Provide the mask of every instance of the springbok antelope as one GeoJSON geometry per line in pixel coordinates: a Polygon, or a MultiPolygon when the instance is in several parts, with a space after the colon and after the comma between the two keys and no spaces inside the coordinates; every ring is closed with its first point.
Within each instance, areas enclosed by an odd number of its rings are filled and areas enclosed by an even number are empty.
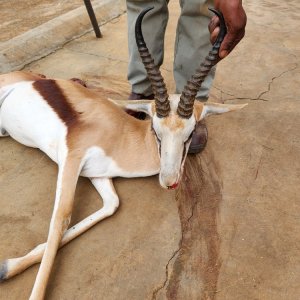
{"type": "Polygon", "coordinates": [[[47,242],[36,247],[25,256],[4,261],[0,267],[0,280],[7,280],[35,263],[41,263],[30,299],[43,299],[53,263],[58,249],[89,229],[97,223],[115,212],[120,202],[112,182],[112,177],[142,177],[158,174],[161,187],[173,189],[178,185],[191,139],[196,123],[211,114],[218,114],[239,109],[245,105],[206,104],[195,102],[196,93],[208,72],[218,59],[218,51],[226,31],[225,24],[221,14],[216,12],[221,21],[220,33],[208,56],[187,84],[181,95],[168,95],[161,73],[154,63],[144,41],[141,28],[142,19],[149,9],[141,13],[136,22],[136,37],[138,48],[152,84],[156,100],[132,101],[113,101],[74,82],[65,80],[43,79],[36,75],[20,72],[16,72],[0,76],[0,136],[10,136],[24,145],[41,149],[58,165],[57,185],[54,208],[51,220],[47,242]],[[75,190],[79,175],[89,178],[103,200],[103,207],[68,230],[71,215],[75,190]],[[123,108],[146,112],[150,117],[146,122],[135,119],[124,112],[123,108]]]}

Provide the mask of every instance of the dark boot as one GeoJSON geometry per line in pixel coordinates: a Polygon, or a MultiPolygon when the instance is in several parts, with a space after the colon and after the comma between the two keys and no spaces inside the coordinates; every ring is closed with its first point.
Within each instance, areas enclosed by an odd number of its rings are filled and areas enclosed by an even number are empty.
{"type": "MultiPolygon", "coordinates": [[[[142,94],[138,94],[133,92],[132,91],[128,98],[128,100],[153,100],[154,98],[154,94],[149,94],[151,95],[146,96],[142,94]]],[[[146,114],[143,112],[138,112],[130,110],[126,110],[127,113],[134,117],[138,119],[143,120],[146,118],[146,114]]]]}
{"type": "Polygon", "coordinates": [[[207,128],[204,122],[202,121],[197,123],[195,131],[192,137],[192,139],[188,152],[190,154],[195,154],[200,152],[205,148],[208,138],[208,133],[207,128]]]}

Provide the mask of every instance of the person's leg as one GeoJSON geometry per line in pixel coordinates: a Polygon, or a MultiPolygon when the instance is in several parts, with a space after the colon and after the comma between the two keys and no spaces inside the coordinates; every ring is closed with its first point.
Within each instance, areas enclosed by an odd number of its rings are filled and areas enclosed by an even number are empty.
{"type": "MultiPolygon", "coordinates": [[[[177,25],[177,29],[175,45],[174,62],[174,77],[176,84],[176,93],[181,93],[187,82],[204,59],[211,47],[208,28],[208,25],[210,21],[210,17],[208,7],[213,7],[213,0],[180,0],[181,10],[181,14],[177,25]]],[[[215,68],[213,68],[203,83],[201,88],[197,95],[197,99],[205,100],[207,99],[210,87],[211,87],[215,72],[215,68]]]]}
{"type": "Polygon", "coordinates": [[[142,26],[144,38],[150,52],[154,59],[156,65],[160,66],[163,62],[164,48],[164,36],[168,18],[168,11],[167,0],[127,0],[128,35],[129,56],[128,79],[132,87],[132,92],[136,94],[141,94],[148,96],[152,94],[151,86],[144,67],[142,63],[136,46],[135,37],[135,22],[140,12],[145,8],[154,6],[154,9],[145,16],[142,26]]]}
{"type": "MultiPolygon", "coordinates": [[[[177,26],[174,59],[174,77],[176,84],[176,93],[181,93],[187,82],[195,72],[208,53],[211,47],[209,35],[208,26],[210,19],[208,7],[213,7],[213,0],[180,0],[181,10],[181,14],[177,26]]],[[[208,137],[208,133],[205,123],[198,122],[189,149],[189,153],[198,153],[204,149],[206,145],[208,137]]],[[[208,97],[210,87],[211,87],[215,72],[215,68],[213,68],[203,83],[200,90],[197,94],[197,99],[201,101],[206,101],[208,97]]]]}

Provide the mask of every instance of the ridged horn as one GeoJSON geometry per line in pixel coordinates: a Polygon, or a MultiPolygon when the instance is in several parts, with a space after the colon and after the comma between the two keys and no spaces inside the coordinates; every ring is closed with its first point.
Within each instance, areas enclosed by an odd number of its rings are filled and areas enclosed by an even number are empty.
{"type": "Polygon", "coordinates": [[[165,83],[160,71],[158,67],[154,65],[154,61],[147,47],[143,37],[141,26],[144,15],[155,7],[150,7],[143,10],[139,15],[136,21],[135,28],[135,35],[137,47],[140,54],[141,59],[144,65],[147,72],[148,77],[151,83],[155,99],[156,111],[157,116],[161,118],[168,116],[170,111],[170,104],[168,99],[168,95],[165,83]]]}
{"type": "Polygon", "coordinates": [[[220,31],[216,40],[212,48],[207,56],[195,73],[187,83],[184,88],[181,95],[177,110],[177,114],[181,117],[186,119],[190,118],[193,112],[193,108],[196,95],[200,88],[204,80],[213,66],[216,65],[219,60],[219,50],[222,42],[227,32],[227,30],[224,18],[221,12],[210,8],[210,10],[217,15],[220,21],[220,31]]]}

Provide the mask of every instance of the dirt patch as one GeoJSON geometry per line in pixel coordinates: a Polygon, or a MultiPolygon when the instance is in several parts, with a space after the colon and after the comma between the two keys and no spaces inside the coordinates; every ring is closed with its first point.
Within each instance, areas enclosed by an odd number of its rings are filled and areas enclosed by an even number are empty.
{"type": "Polygon", "coordinates": [[[42,1],[28,0],[21,1],[15,0],[10,1],[1,1],[0,4],[1,17],[0,32],[0,41],[3,42],[13,38],[23,33],[48,21],[58,16],[83,5],[83,0],[40,0],[42,1]]]}

